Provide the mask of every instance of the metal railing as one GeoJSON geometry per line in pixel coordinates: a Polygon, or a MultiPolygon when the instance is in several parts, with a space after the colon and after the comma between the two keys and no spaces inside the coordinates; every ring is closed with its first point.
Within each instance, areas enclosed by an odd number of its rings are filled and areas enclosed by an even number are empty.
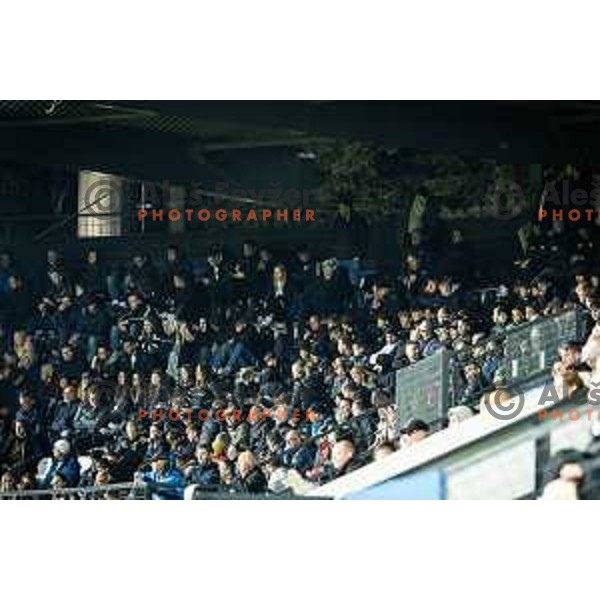
{"type": "Polygon", "coordinates": [[[507,331],[504,343],[504,354],[508,380],[513,381],[534,376],[551,366],[556,359],[557,350],[562,343],[574,340],[579,340],[583,335],[583,312],[579,309],[573,309],[556,316],[538,320],[519,326],[507,331]]]}
{"type": "MultiPolygon", "coordinates": [[[[117,483],[97,486],[89,486],[55,489],[18,490],[5,492],[0,492],[0,501],[5,500],[151,500],[156,492],[160,492],[161,486],[156,484],[149,485],[142,483],[117,483]]],[[[204,489],[199,486],[194,486],[193,493],[189,499],[196,500],[288,500],[307,499],[303,496],[299,496],[289,489],[279,493],[268,492],[257,494],[238,492],[220,486],[213,488],[204,489]]],[[[308,499],[331,499],[330,497],[322,496],[308,499]]]]}
{"type": "MultiPolygon", "coordinates": [[[[459,352],[445,349],[421,360],[415,364],[396,371],[396,405],[401,423],[413,418],[421,419],[437,430],[443,425],[448,408],[463,403],[476,409],[482,396],[495,387],[478,388],[474,398],[464,398],[466,383],[462,376],[462,370],[466,364],[476,362],[470,354],[466,360],[459,352]]],[[[574,340],[581,341],[585,334],[585,313],[578,307],[555,316],[542,318],[508,329],[501,335],[490,335],[479,343],[486,344],[491,341],[497,343],[500,366],[505,372],[504,385],[511,386],[531,382],[545,375],[556,359],[560,344],[574,340]]]]}
{"type": "Polygon", "coordinates": [[[19,490],[0,492],[0,500],[102,500],[106,499],[135,500],[146,500],[151,499],[152,491],[149,487],[143,484],[131,483],[117,483],[97,486],[50,489],[19,490]]]}

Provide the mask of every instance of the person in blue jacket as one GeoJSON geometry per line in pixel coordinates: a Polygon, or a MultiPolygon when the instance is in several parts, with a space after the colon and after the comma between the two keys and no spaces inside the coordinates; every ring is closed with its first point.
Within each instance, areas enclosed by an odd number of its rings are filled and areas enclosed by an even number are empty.
{"type": "Polygon", "coordinates": [[[60,476],[64,482],[65,487],[77,487],[80,477],[80,466],[76,456],[71,451],[70,442],[64,439],[59,439],[54,443],[52,460],[48,468],[41,478],[41,482],[43,487],[47,488],[51,487],[56,476],[60,476]]]}
{"type": "Polygon", "coordinates": [[[152,495],[152,499],[165,500],[183,499],[183,494],[185,483],[183,475],[179,470],[170,464],[169,458],[166,454],[161,452],[152,457],[152,466],[151,471],[138,473],[136,477],[137,481],[148,485],[152,495]]]}

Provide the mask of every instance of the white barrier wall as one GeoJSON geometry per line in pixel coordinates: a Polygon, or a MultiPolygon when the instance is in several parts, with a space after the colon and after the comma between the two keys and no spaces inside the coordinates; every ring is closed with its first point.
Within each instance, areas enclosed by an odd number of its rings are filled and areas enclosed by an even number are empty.
{"type": "MultiPolygon", "coordinates": [[[[446,475],[448,499],[508,499],[521,497],[530,494],[535,490],[536,478],[536,440],[548,435],[551,453],[566,447],[583,449],[590,440],[590,424],[588,419],[556,421],[538,418],[539,400],[544,386],[538,386],[525,393],[525,406],[521,413],[509,421],[501,421],[486,415],[476,416],[451,429],[446,429],[436,433],[414,446],[400,450],[377,463],[372,463],[335,481],[311,491],[308,495],[343,497],[390,479],[419,473],[429,469],[442,469],[446,475]]],[[[567,405],[562,408],[566,416],[569,409],[567,405]]],[[[582,412],[587,407],[580,407],[582,412]]]]}

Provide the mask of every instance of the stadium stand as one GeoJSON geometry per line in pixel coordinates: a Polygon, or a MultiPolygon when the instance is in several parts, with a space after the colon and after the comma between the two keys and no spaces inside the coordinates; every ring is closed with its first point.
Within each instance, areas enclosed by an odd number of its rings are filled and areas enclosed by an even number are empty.
{"type": "MultiPolygon", "coordinates": [[[[50,245],[41,262],[8,250],[0,253],[0,498],[52,497],[181,499],[187,496],[342,497],[392,483],[397,491],[418,476],[431,495],[449,497],[527,497],[544,493],[540,473],[568,426],[538,417],[533,400],[551,380],[561,392],[552,402],[569,409],[572,396],[593,385],[596,354],[592,327],[600,315],[600,280],[595,269],[598,248],[585,227],[566,227],[558,220],[537,228],[510,273],[477,275],[462,268],[467,251],[455,229],[439,235],[434,243],[413,230],[401,261],[380,261],[363,255],[365,220],[344,199],[330,226],[346,250],[318,254],[305,245],[279,251],[250,238],[234,248],[214,243],[206,254],[186,254],[175,244],[159,255],[125,247],[119,260],[108,259],[91,243],[76,246],[78,255],[50,245]],[[519,465],[507,479],[507,464],[519,465]],[[452,247],[452,262],[444,255],[452,247]]],[[[577,460],[579,476],[566,482],[570,487],[587,485],[583,472],[594,456],[583,453],[577,460]]],[[[411,484],[400,493],[415,495],[411,484]]]]}

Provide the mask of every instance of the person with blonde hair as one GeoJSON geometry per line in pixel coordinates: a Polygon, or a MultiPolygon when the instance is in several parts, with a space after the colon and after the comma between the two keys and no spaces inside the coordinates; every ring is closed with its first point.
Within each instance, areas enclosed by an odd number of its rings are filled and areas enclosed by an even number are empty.
{"type": "Polygon", "coordinates": [[[268,482],[263,472],[259,467],[258,462],[255,456],[251,451],[248,450],[241,453],[238,457],[236,465],[237,466],[238,478],[235,484],[236,491],[254,494],[266,493],[268,487],[268,482]]]}
{"type": "Polygon", "coordinates": [[[36,357],[33,342],[31,336],[28,336],[24,330],[15,330],[13,337],[13,346],[14,352],[17,357],[18,367],[22,369],[29,369],[34,363],[36,357]]]}

